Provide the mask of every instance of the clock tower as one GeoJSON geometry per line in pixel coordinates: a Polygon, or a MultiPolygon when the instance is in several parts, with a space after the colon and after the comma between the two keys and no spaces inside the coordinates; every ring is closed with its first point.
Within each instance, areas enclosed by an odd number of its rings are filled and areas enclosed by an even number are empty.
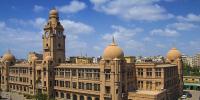
{"type": "Polygon", "coordinates": [[[57,64],[65,62],[65,37],[64,33],[63,35],[64,29],[60,22],[59,21],[59,17],[58,12],[55,8],[53,9],[49,12],[49,18],[47,23],[44,28],[44,33],[42,37],[43,41],[43,59],[45,59],[45,58],[50,56],[56,65],[57,64]]]}

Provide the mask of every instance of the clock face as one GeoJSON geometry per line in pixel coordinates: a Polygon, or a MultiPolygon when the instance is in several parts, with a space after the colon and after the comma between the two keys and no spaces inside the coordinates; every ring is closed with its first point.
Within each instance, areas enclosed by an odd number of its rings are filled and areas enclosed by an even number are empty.
{"type": "Polygon", "coordinates": [[[46,38],[48,38],[49,34],[48,30],[45,34],[46,38]]]}

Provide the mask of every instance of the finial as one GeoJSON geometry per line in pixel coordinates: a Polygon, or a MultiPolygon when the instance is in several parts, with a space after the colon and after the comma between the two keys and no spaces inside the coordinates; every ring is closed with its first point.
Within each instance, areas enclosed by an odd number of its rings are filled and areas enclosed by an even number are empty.
{"type": "Polygon", "coordinates": [[[113,35],[112,38],[112,43],[115,44],[115,39],[113,35]]]}
{"type": "Polygon", "coordinates": [[[113,35],[112,37],[112,41],[111,45],[118,45],[115,43],[115,39],[113,35]]]}

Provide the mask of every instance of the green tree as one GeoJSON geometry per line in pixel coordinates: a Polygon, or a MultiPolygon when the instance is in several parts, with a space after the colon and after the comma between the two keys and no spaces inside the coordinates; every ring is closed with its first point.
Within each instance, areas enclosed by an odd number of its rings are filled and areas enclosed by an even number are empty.
{"type": "Polygon", "coordinates": [[[46,94],[39,93],[35,95],[35,99],[38,100],[48,100],[48,95],[46,94]]]}

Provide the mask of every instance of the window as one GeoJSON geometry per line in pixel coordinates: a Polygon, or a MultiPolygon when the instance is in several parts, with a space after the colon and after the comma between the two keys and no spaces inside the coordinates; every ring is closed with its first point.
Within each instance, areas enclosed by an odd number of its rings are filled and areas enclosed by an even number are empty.
{"type": "Polygon", "coordinates": [[[94,84],[94,90],[96,91],[100,91],[100,84],[94,84]]]}
{"type": "Polygon", "coordinates": [[[66,88],[70,88],[70,81],[65,81],[65,84],[66,88]]]}
{"type": "Polygon", "coordinates": [[[105,88],[106,94],[110,94],[110,86],[105,86],[105,88]]]}
{"type": "Polygon", "coordinates": [[[76,69],[72,69],[72,76],[76,76],[76,69]]]}
{"type": "Polygon", "coordinates": [[[71,98],[70,93],[66,93],[66,98],[69,99],[71,98]]]}
{"type": "Polygon", "coordinates": [[[60,42],[58,45],[58,48],[62,47],[61,46],[60,42]]]}
{"type": "Polygon", "coordinates": [[[65,93],[61,92],[61,98],[64,98],[64,94],[65,93]]]}
{"type": "Polygon", "coordinates": [[[44,86],[46,86],[46,81],[44,81],[44,86]]]}
{"type": "Polygon", "coordinates": [[[157,82],[155,83],[156,89],[160,89],[161,82],[157,82]]]}
{"type": "Polygon", "coordinates": [[[151,77],[152,75],[152,68],[147,68],[147,72],[145,73],[147,73],[147,77],[151,77]]]}
{"type": "Polygon", "coordinates": [[[65,77],[68,78],[70,77],[70,69],[65,69],[65,77]]]}
{"type": "Polygon", "coordinates": [[[105,80],[110,80],[110,74],[111,70],[109,69],[105,69],[105,80]]]}
{"type": "Polygon", "coordinates": [[[143,69],[142,68],[138,68],[138,76],[141,77],[143,76],[143,69]]]}
{"type": "Polygon", "coordinates": [[[72,86],[75,90],[77,86],[77,84],[78,83],[74,82],[73,81],[72,86]]]}
{"type": "Polygon", "coordinates": [[[92,83],[86,83],[86,89],[88,90],[92,90],[92,83]]]}
{"type": "Polygon", "coordinates": [[[78,77],[80,78],[84,78],[84,69],[79,69],[78,72],[78,77]]]}
{"type": "Polygon", "coordinates": [[[86,69],[86,77],[87,79],[91,79],[92,77],[92,69],[86,69]]]}
{"type": "Polygon", "coordinates": [[[60,81],[60,87],[64,87],[64,81],[60,81]]]}
{"type": "Polygon", "coordinates": [[[157,68],[156,67],[155,72],[156,77],[161,77],[161,68],[157,68]]]}
{"type": "Polygon", "coordinates": [[[60,69],[60,77],[63,78],[64,76],[64,69],[60,69]]]}
{"type": "Polygon", "coordinates": [[[94,70],[94,78],[95,80],[99,80],[100,76],[100,70],[94,70]]]}
{"type": "Polygon", "coordinates": [[[43,69],[44,77],[46,76],[46,68],[43,69]]]}
{"type": "Polygon", "coordinates": [[[150,81],[146,81],[146,86],[147,90],[151,90],[152,88],[152,82],[150,81]]]}
{"type": "Polygon", "coordinates": [[[143,81],[138,81],[138,88],[141,89],[143,88],[143,81]]]}
{"type": "Polygon", "coordinates": [[[58,80],[55,80],[55,86],[58,86],[58,80]]]}
{"type": "Polygon", "coordinates": [[[58,92],[56,90],[55,95],[57,98],[58,96],[58,92]]]}
{"type": "Polygon", "coordinates": [[[83,82],[79,82],[79,89],[84,89],[84,83],[83,82]]]}

